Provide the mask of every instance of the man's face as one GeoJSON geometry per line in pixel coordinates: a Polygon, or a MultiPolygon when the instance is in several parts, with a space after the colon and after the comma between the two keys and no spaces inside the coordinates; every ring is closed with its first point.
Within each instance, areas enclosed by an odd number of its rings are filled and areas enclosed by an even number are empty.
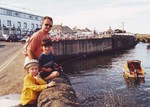
{"type": "Polygon", "coordinates": [[[53,22],[51,20],[47,19],[46,18],[43,22],[42,26],[42,30],[47,33],[50,31],[53,25],[53,22]]]}

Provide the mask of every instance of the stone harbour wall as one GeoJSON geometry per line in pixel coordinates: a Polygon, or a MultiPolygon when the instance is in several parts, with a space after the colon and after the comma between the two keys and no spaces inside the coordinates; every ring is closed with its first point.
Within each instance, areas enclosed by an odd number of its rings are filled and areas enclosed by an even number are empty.
{"type": "Polygon", "coordinates": [[[137,43],[136,38],[134,36],[130,35],[127,36],[123,35],[112,35],[111,37],[107,38],[96,38],[88,39],[72,40],[67,40],[55,42],[53,44],[55,52],[56,55],[59,60],[60,57],[60,59],[64,58],[62,59],[67,59],[69,57],[71,58],[75,56],[78,56],[82,54],[89,54],[94,53],[105,52],[110,51],[108,52],[115,50],[120,50],[129,48],[134,47],[137,43]]]}

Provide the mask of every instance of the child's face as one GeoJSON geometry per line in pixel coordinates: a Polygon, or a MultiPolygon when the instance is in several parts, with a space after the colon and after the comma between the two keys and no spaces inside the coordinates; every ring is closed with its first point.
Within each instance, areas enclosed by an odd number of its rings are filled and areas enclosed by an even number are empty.
{"type": "Polygon", "coordinates": [[[43,51],[45,54],[49,54],[52,50],[52,46],[42,46],[43,51]]]}
{"type": "Polygon", "coordinates": [[[33,75],[34,76],[36,76],[38,74],[39,68],[37,65],[34,65],[29,68],[29,73],[33,75]]]}

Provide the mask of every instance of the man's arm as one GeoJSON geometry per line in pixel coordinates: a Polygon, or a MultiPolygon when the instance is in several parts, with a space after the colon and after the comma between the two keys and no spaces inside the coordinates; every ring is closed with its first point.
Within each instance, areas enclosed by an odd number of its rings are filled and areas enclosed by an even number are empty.
{"type": "Polygon", "coordinates": [[[34,53],[30,50],[27,50],[27,54],[30,59],[35,59],[34,53]]]}
{"type": "Polygon", "coordinates": [[[37,46],[38,41],[37,43],[38,39],[38,34],[36,33],[34,33],[30,38],[29,44],[27,48],[27,56],[31,59],[36,59],[35,52],[35,50],[37,46]]]}

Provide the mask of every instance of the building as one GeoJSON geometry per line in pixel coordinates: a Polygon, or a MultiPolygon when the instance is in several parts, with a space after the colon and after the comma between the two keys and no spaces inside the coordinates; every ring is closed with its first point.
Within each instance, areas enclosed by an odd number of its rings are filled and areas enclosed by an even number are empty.
{"type": "Polygon", "coordinates": [[[106,34],[113,34],[114,32],[111,28],[110,26],[109,28],[106,32],[106,34]]]}
{"type": "Polygon", "coordinates": [[[36,15],[32,14],[19,11],[9,9],[0,7],[0,36],[2,36],[4,34],[32,34],[30,33],[34,32],[35,29],[40,28],[41,28],[41,22],[43,17],[41,16],[36,15]]]}
{"type": "Polygon", "coordinates": [[[76,27],[73,28],[73,32],[74,32],[76,36],[92,36],[93,34],[93,32],[89,29],[87,28],[83,29],[79,29],[76,27]]]}
{"type": "Polygon", "coordinates": [[[57,25],[53,25],[53,26],[50,32],[52,36],[53,35],[67,35],[65,34],[72,35],[73,33],[73,32],[71,28],[67,26],[57,25]]]}

